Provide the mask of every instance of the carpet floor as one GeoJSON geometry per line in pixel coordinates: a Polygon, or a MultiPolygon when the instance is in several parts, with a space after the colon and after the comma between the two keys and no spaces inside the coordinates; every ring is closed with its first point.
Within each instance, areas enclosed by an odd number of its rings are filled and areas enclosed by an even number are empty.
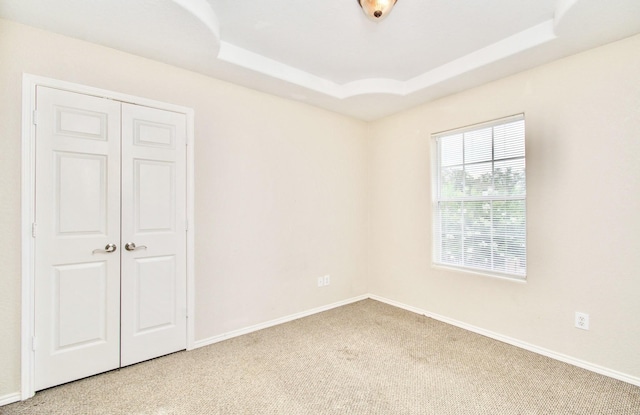
{"type": "Polygon", "coordinates": [[[613,414],[640,415],[640,388],[475,334],[453,326],[372,300],[359,302],[188,352],[181,352],[39,392],[30,400],[0,407],[0,415],[115,414],[156,415],[185,414],[288,414],[303,415],[326,414],[432,414],[437,415],[460,414],[613,414]]]}

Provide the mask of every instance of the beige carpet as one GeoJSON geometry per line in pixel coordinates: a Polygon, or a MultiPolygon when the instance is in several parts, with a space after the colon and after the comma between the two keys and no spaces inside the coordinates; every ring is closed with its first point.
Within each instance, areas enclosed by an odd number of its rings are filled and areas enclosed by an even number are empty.
{"type": "Polygon", "coordinates": [[[32,399],[0,408],[0,414],[137,414],[141,415],[198,414],[364,414],[546,414],[640,414],[640,388],[528,352],[446,324],[371,300],[357,303],[192,351],[179,353],[40,392],[32,399]]]}

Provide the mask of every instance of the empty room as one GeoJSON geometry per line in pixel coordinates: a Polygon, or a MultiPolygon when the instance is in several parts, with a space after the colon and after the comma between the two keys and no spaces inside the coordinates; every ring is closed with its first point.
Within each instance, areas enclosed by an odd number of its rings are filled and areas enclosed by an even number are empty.
{"type": "Polygon", "coordinates": [[[285,0],[0,0],[0,414],[640,414],[640,3],[636,0],[540,0],[464,2],[425,0],[327,0],[320,2],[285,0]]]}

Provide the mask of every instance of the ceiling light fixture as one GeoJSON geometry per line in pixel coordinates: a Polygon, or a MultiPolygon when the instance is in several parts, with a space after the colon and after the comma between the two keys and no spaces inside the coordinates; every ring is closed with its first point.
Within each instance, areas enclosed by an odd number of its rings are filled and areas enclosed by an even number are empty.
{"type": "Polygon", "coordinates": [[[374,21],[380,21],[389,14],[391,10],[397,1],[398,0],[357,0],[363,11],[367,17],[374,21]]]}

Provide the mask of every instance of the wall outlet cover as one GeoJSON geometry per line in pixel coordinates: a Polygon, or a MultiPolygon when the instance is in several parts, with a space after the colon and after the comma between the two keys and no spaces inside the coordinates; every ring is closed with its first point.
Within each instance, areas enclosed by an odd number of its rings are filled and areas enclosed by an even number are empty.
{"type": "Polygon", "coordinates": [[[585,330],[589,330],[589,316],[587,313],[577,312],[575,314],[575,327],[581,329],[585,330]]]}

